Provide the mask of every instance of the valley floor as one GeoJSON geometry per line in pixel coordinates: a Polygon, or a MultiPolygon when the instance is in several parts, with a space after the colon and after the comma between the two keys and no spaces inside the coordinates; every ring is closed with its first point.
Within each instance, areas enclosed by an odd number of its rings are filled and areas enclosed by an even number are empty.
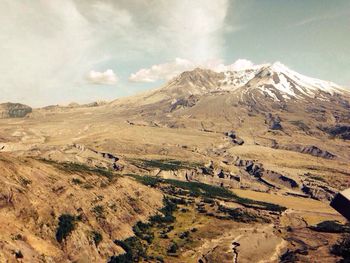
{"type": "Polygon", "coordinates": [[[120,108],[103,107],[33,111],[30,118],[0,120],[0,262],[202,262],[337,262],[343,256],[332,248],[349,232],[348,223],[328,204],[337,191],[350,187],[349,142],[338,139],[329,140],[324,137],[311,136],[290,125],[283,131],[270,131],[258,116],[248,117],[238,125],[233,116],[230,123],[219,114],[217,120],[182,116],[150,122],[137,113],[135,119],[120,115],[124,110],[122,103],[120,108]],[[300,150],[294,143],[305,145],[317,145],[321,152],[311,147],[300,150]],[[337,156],[326,155],[325,150],[337,156]]]}

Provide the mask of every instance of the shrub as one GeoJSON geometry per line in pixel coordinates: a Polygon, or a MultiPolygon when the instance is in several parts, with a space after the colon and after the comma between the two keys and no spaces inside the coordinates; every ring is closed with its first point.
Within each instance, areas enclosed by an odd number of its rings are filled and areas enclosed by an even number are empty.
{"type": "Polygon", "coordinates": [[[150,219],[151,223],[170,223],[174,222],[175,218],[174,219],[173,212],[177,209],[177,205],[172,200],[168,198],[164,198],[163,201],[164,206],[163,207],[160,211],[163,215],[156,215],[151,217],[150,219]]]}
{"type": "Polygon", "coordinates": [[[171,179],[160,179],[156,177],[150,176],[129,175],[131,176],[141,183],[146,185],[157,186],[158,182],[166,183],[170,185],[181,189],[189,193],[190,196],[198,197],[201,196],[204,198],[219,198],[230,199],[247,207],[251,207],[256,209],[260,209],[278,212],[282,212],[286,210],[286,208],[275,204],[259,201],[252,200],[247,198],[242,198],[236,195],[232,192],[224,187],[220,187],[198,182],[192,182],[182,181],[171,179]]]}
{"type": "Polygon", "coordinates": [[[99,244],[103,239],[102,235],[98,232],[96,231],[92,231],[91,234],[92,240],[94,241],[96,248],[99,244]]]}
{"type": "Polygon", "coordinates": [[[163,257],[159,256],[156,256],[156,260],[159,262],[163,263],[164,261],[163,257]]]}
{"type": "Polygon", "coordinates": [[[123,241],[116,240],[115,243],[120,246],[124,249],[126,253],[116,256],[111,257],[111,258],[108,263],[122,263],[139,262],[141,257],[145,258],[147,256],[146,253],[145,249],[142,244],[139,238],[135,237],[131,237],[123,241]]]}
{"type": "Polygon", "coordinates": [[[346,235],[336,244],[332,246],[331,251],[332,254],[342,257],[344,260],[339,262],[350,262],[350,235],[346,235]]]}
{"type": "Polygon", "coordinates": [[[189,237],[190,236],[190,232],[188,231],[186,231],[181,233],[180,232],[179,237],[180,239],[184,239],[189,237]]]}
{"type": "Polygon", "coordinates": [[[93,207],[91,211],[95,214],[96,218],[105,218],[104,211],[104,209],[102,205],[97,205],[93,207]]]}
{"type": "Polygon", "coordinates": [[[154,236],[154,235],[150,230],[151,224],[144,223],[140,221],[136,223],[136,224],[133,228],[133,232],[134,232],[136,236],[143,240],[147,241],[149,244],[152,243],[154,236]]]}
{"type": "Polygon", "coordinates": [[[130,174],[128,175],[134,178],[139,182],[143,184],[148,186],[155,187],[161,180],[159,178],[151,176],[140,176],[136,175],[130,174]]]}
{"type": "Polygon", "coordinates": [[[177,160],[167,159],[154,160],[138,159],[133,159],[132,158],[131,163],[142,168],[147,169],[151,167],[152,168],[158,168],[165,171],[173,171],[181,169],[190,169],[195,168],[201,166],[201,164],[195,163],[186,162],[177,160]]]}
{"type": "Polygon", "coordinates": [[[56,240],[61,243],[64,239],[66,239],[69,235],[75,228],[75,223],[76,219],[75,216],[68,214],[62,214],[59,218],[58,229],[57,227],[56,236],[56,240]]]}
{"type": "Polygon", "coordinates": [[[90,167],[86,165],[78,163],[65,162],[61,163],[49,160],[43,160],[43,161],[52,165],[61,170],[71,173],[83,173],[96,174],[105,177],[110,181],[117,175],[113,173],[114,172],[106,169],[90,167]]]}
{"type": "Polygon", "coordinates": [[[172,242],[169,246],[167,252],[168,253],[172,254],[176,253],[178,249],[178,245],[174,242],[172,242]]]}
{"type": "Polygon", "coordinates": [[[73,178],[72,181],[72,183],[78,185],[78,184],[82,184],[83,182],[78,178],[73,178]]]}

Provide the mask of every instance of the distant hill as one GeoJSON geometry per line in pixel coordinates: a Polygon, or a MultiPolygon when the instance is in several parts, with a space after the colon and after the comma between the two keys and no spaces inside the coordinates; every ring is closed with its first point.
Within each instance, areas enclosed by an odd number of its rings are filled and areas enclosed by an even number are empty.
{"type": "Polygon", "coordinates": [[[7,102],[9,103],[4,103],[0,104],[0,118],[22,118],[26,116],[28,114],[32,112],[32,108],[26,105],[18,103],[13,103],[7,102]]]}

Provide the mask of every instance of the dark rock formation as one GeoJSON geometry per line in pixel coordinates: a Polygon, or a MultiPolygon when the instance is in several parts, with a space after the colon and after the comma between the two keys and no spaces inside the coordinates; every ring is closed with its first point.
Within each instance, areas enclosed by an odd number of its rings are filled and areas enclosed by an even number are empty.
{"type": "Polygon", "coordinates": [[[336,157],[335,155],[325,150],[321,150],[320,148],[310,145],[312,146],[307,146],[303,148],[300,149],[301,154],[302,153],[309,154],[314,156],[321,157],[327,159],[332,159],[336,157]]]}
{"type": "Polygon", "coordinates": [[[171,112],[177,109],[182,108],[192,107],[196,104],[198,100],[195,96],[191,95],[189,97],[185,98],[175,99],[171,104],[170,108],[170,112],[171,112]]]}
{"type": "Polygon", "coordinates": [[[225,175],[222,169],[218,169],[215,174],[216,174],[217,177],[221,178],[225,178],[225,175]]]}
{"type": "Polygon", "coordinates": [[[226,135],[224,136],[226,136],[235,144],[239,145],[243,145],[244,144],[244,140],[241,138],[237,136],[235,131],[230,131],[228,132],[223,133],[226,135]]]}
{"type": "Polygon", "coordinates": [[[246,171],[251,175],[255,176],[256,177],[262,177],[264,170],[263,165],[252,160],[243,160],[239,158],[236,159],[235,165],[240,167],[244,167],[245,171],[246,171]]]}
{"type": "Polygon", "coordinates": [[[273,147],[276,148],[281,149],[298,152],[306,154],[327,159],[333,159],[337,156],[325,150],[323,150],[317,147],[318,146],[310,145],[306,146],[297,144],[290,144],[288,145],[280,145],[273,147]]]}
{"type": "Polygon", "coordinates": [[[281,120],[279,116],[274,116],[270,113],[269,113],[266,115],[265,122],[270,130],[282,130],[283,128],[281,124],[281,120]]]}
{"type": "Polygon", "coordinates": [[[337,221],[323,221],[316,225],[308,227],[311,229],[318,232],[335,233],[349,233],[350,231],[350,226],[341,224],[337,221]]]}
{"type": "Polygon", "coordinates": [[[238,137],[234,139],[233,138],[233,142],[238,145],[243,145],[244,144],[244,140],[238,137]]]}
{"type": "Polygon", "coordinates": [[[236,133],[234,131],[231,131],[223,133],[228,137],[232,139],[235,139],[236,137],[236,133]]]}
{"type": "Polygon", "coordinates": [[[0,118],[22,118],[26,116],[28,114],[32,112],[32,108],[26,105],[17,103],[2,103],[4,104],[0,104],[0,118]]]}
{"type": "Polygon", "coordinates": [[[336,190],[331,188],[325,183],[320,181],[307,179],[303,181],[303,184],[301,189],[304,193],[317,200],[326,201],[331,201],[335,195],[336,194],[336,190]]]}
{"type": "Polygon", "coordinates": [[[266,175],[263,176],[265,176],[273,181],[275,181],[290,188],[295,188],[299,186],[297,182],[294,180],[277,172],[268,170],[266,171],[266,175]]]}
{"type": "Polygon", "coordinates": [[[334,126],[318,126],[318,130],[319,129],[333,137],[335,137],[346,140],[350,140],[350,126],[346,125],[338,125],[334,126]]]}

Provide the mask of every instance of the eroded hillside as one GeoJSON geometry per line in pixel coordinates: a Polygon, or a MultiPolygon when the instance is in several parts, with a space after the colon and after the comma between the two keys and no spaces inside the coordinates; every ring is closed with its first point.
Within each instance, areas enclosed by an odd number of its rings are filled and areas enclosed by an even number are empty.
{"type": "Polygon", "coordinates": [[[2,154],[0,160],[1,170],[0,216],[1,220],[0,243],[0,262],[16,262],[16,258],[21,261],[26,262],[106,262],[111,255],[121,253],[122,249],[115,244],[114,240],[123,239],[133,234],[132,227],[138,220],[145,220],[162,206],[162,196],[160,192],[141,185],[128,178],[123,177],[98,169],[88,169],[84,166],[71,164],[60,164],[25,158],[14,158],[10,155],[2,154]]]}

